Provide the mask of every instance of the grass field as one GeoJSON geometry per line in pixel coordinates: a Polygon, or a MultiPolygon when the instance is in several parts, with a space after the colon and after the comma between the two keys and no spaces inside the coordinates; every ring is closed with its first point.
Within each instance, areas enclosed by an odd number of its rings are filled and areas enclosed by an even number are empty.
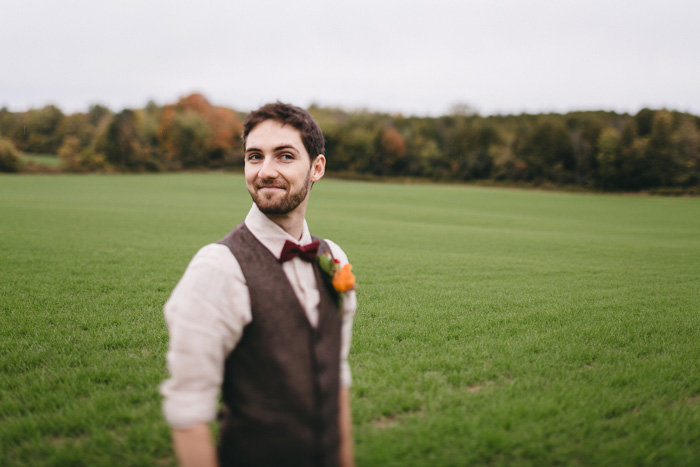
{"type": "Polygon", "coordinates": [[[56,155],[48,154],[22,153],[22,160],[25,162],[32,162],[39,165],[42,165],[54,168],[58,168],[61,163],[61,158],[56,155]]]}
{"type": "MultiPolygon", "coordinates": [[[[451,186],[386,184],[325,180],[315,185],[307,218],[312,232],[342,244],[353,263],[360,289],[351,358],[356,449],[359,466],[488,465],[700,465],[700,199],[573,194],[451,186]]],[[[168,465],[174,462],[167,429],[161,417],[157,386],[165,376],[164,359],[168,338],[160,309],[197,248],[220,238],[241,220],[251,204],[240,175],[181,174],[128,176],[0,176],[0,465],[168,465]]]]}

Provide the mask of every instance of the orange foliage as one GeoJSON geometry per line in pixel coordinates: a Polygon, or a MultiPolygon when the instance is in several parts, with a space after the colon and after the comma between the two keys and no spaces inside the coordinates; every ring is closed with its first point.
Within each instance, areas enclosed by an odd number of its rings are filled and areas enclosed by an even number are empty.
{"type": "Polygon", "coordinates": [[[384,152],[393,155],[395,158],[400,159],[404,157],[406,153],[406,144],[404,139],[400,132],[395,127],[388,127],[383,132],[381,136],[381,147],[384,152]]]}
{"type": "Polygon", "coordinates": [[[179,153],[176,140],[173,134],[172,125],[176,112],[173,105],[167,105],[163,107],[161,119],[158,128],[157,135],[164,153],[164,159],[167,163],[177,158],[179,153]]]}
{"type": "Polygon", "coordinates": [[[205,117],[212,131],[211,140],[211,144],[213,148],[219,148],[226,151],[238,146],[240,143],[238,139],[242,131],[242,124],[234,112],[229,109],[221,107],[213,107],[211,113],[205,117]]]}
{"type": "Polygon", "coordinates": [[[178,153],[177,140],[173,134],[173,121],[176,115],[183,113],[190,112],[200,115],[206,123],[209,131],[206,143],[206,149],[209,154],[227,154],[241,145],[240,138],[242,130],[242,123],[232,109],[211,105],[205,97],[198,93],[183,97],[174,105],[168,105],[163,108],[158,133],[165,155],[166,160],[170,161],[177,158],[178,153]]]}

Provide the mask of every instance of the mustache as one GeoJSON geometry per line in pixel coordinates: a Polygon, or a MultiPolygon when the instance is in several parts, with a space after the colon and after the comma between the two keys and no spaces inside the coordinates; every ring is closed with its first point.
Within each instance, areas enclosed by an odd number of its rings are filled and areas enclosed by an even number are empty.
{"type": "Polygon", "coordinates": [[[268,188],[277,188],[286,189],[287,185],[284,181],[278,180],[260,180],[255,183],[255,189],[268,188]]]}

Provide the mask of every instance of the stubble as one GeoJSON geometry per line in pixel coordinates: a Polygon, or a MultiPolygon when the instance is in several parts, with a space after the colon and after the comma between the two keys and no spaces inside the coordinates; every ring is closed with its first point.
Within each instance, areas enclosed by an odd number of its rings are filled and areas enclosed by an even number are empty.
{"type": "Polygon", "coordinates": [[[310,180],[312,175],[310,171],[303,184],[298,190],[291,192],[285,194],[281,199],[277,199],[273,196],[267,197],[259,192],[260,188],[271,187],[281,188],[286,190],[289,185],[286,181],[281,183],[277,180],[264,180],[256,182],[254,191],[251,193],[251,197],[261,212],[267,215],[284,215],[289,213],[296,209],[306,198],[309,192],[311,184],[310,180]]]}

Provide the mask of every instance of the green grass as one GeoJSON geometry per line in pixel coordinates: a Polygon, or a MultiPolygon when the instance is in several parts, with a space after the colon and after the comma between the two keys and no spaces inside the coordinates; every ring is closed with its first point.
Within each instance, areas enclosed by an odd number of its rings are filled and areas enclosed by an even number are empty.
{"type": "MultiPolygon", "coordinates": [[[[700,461],[700,199],[572,194],[453,186],[385,184],[327,180],[315,185],[307,218],[313,232],[342,244],[353,263],[360,287],[351,358],[357,465],[698,465],[700,461]]],[[[0,176],[0,465],[166,465],[174,462],[167,429],[161,417],[157,386],[165,376],[164,357],[168,339],[160,309],[197,248],[221,237],[241,220],[251,204],[240,175],[181,174],[128,176],[0,176]]]]}
{"type": "Polygon", "coordinates": [[[42,165],[54,168],[58,168],[61,163],[61,158],[54,154],[22,153],[21,157],[24,162],[32,162],[39,165],[42,165]]]}

